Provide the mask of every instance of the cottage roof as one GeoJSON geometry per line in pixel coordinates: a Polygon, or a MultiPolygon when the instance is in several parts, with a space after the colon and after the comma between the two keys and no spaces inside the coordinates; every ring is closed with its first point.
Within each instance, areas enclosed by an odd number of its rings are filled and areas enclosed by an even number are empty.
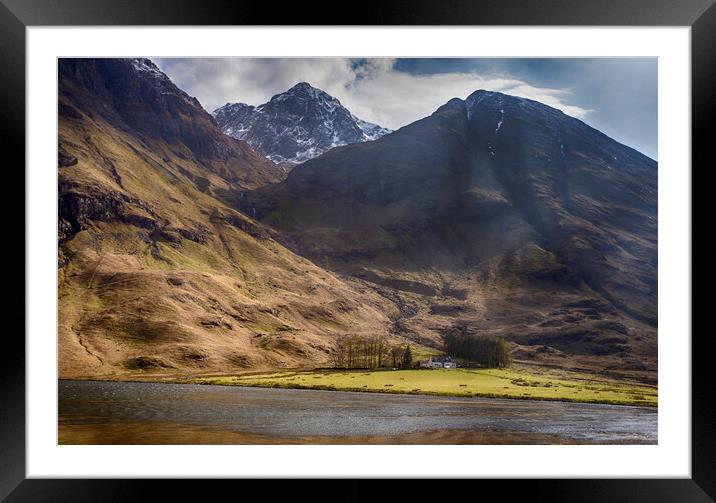
{"type": "Polygon", "coordinates": [[[451,357],[447,356],[448,357],[442,356],[431,356],[429,360],[429,361],[441,363],[452,362],[452,361],[451,357]]]}

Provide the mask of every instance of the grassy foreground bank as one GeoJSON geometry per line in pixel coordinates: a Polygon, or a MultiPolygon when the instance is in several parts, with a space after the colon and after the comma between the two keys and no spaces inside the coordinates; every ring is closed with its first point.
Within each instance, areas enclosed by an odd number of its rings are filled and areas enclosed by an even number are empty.
{"type": "Polygon", "coordinates": [[[537,370],[521,366],[506,369],[369,370],[321,370],[301,372],[278,372],[250,375],[192,378],[181,381],[189,383],[282,388],[315,389],[345,391],[402,393],[469,397],[474,396],[524,399],[535,399],[647,406],[657,407],[658,393],[656,386],[652,386],[601,379],[593,375],[567,371],[537,370]]]}

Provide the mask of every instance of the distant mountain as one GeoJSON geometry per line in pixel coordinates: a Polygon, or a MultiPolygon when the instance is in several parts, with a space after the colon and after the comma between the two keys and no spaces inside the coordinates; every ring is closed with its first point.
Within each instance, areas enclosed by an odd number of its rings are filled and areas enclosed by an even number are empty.
{"type": "Polygon", "coordinates": [[[374,142],[344,146],[297,166],[282,183],[254,191],[251,201],[264,223],[279,231],[280,239],[295,251],[324,266],[394,290],[408,313],[395,327],[395,332],[438,341],[448,328],[503,336],[516,345],[516,354],[556,362],[569,355],[584,364],[610,361],[621,369],[656,365],[657,285],[657,163],[578,120],[539,102],[494,92],[476,91],[465,100],[453,99],[431,115],[374,142]]]}
{"type": "Polygon", "coordinates": [[[212,114],[224,133],[234,138],[244,140],[257,150],[276,163],[299,163],[318,156],[334,147],[361,142],[374,140],[390,132],[390,130],[359,119],[346,109],[337,99],[305,82],[300,82],[285,92],[272,97],[270,101],[258,106],[254,106],[241,103],[229,103],[215,110],[212,114]]]}

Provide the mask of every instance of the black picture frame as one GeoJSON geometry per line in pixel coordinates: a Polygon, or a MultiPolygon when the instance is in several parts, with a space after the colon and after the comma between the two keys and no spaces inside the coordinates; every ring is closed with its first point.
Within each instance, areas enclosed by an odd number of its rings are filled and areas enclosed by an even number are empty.
{"type": "MultiPolygon", "coordinates": [[[[708,184],[693,183],[695,178],[702,181],[712,149],[708,123],[713,120],[716,107],[716,0],[497,0],[432,2],[428,0],[363,2],[348,14],[339,4],[318,0],[310,3],[294,2],[281,5],[253,0],[221,0],[210,2],[195,0],[0,0],[0,67],[3,79],[0,94],[0,123],[2,127],[4,193],[2,199],[5,236],[0,252],[5,264],[25,263],[24,197],[25,133],[25,28],[32,26],[197,25],[460,25],[691,26],[692,90],[692,165],[691,169],[692,189],[692,229],[708,229],[710,213],[704,198],[696,198],[696,191],[709,189],[708,184]],[[700,172],[692,168],[701,164],[700,172]]],[[[260,481],[187,481],[26,479],[25,422],[25,346],[19,330],[4,330],[0,364],[0,501],[121,501],[153,499],[155,493],[183,500],[240,486],[243,495],[265,490],[260,481]]],[[[716,300],[715,290],[704,288],[701,295],[692,294],[692,479],[663,479],[509,480],[509,499],[544,501],[716,501],[716,410],[711,377],[708,371],[712,358],[708,350],[709,330],[698,332],[693,322],[704,321],[704,310],[716,300]]],[[[716,251],[707,233],[692,234],[692,266],[701,265],[691,287],[709,287],[716,279],[713,267],[716,251]]],[[[7,266],[16,281],[4,303],[5,321],[12,320],[24,331],[24,276],[20,267],[7,266]]],[[[321,499],[336,495],[324,486],[319,492],[304,486],[310,481],[293,481],[290,492],[321,499]]],[[[424,500],[442,492],[441,485],[417,480],[410,487],[424,500]]],[[[343,495],[365,494],[371,481],[344,481],[343,495]]],[[[479,493],[487,495],[493,487],[504,493],[505,480],[482,480],[479,493]]]]}

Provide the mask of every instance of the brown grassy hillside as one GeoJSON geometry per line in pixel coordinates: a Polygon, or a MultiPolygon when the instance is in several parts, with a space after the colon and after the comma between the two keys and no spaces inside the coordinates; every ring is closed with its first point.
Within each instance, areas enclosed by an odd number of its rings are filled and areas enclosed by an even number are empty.
{"type": "Polygon", "coordinates": [[[283,173],[244,144],[223,135],[200,106],[164,81],[159,94],[144,86],[157,86],[125,61],[75,60],[60,70],[59,169],[60,210],[59,247],[59,377],[114,376],[137,372],[197,373],[323,365],[335,336],[344,333],[385,334],[397,310],[391,303],[355,280],[342,278],[287,250],[272,238],[273,231],[220,201],[223,194],[252,188],[279,179],[283,173]],[[134,91],[115,90],[108,76],[121,71],[124,79],[136,79],[134,91]],[[151,112],[161,117],[152,124],[140,123],[151,112]],[[142,104],[123,104],[124,95],[131,101],[144,96],[142,104]]]}

